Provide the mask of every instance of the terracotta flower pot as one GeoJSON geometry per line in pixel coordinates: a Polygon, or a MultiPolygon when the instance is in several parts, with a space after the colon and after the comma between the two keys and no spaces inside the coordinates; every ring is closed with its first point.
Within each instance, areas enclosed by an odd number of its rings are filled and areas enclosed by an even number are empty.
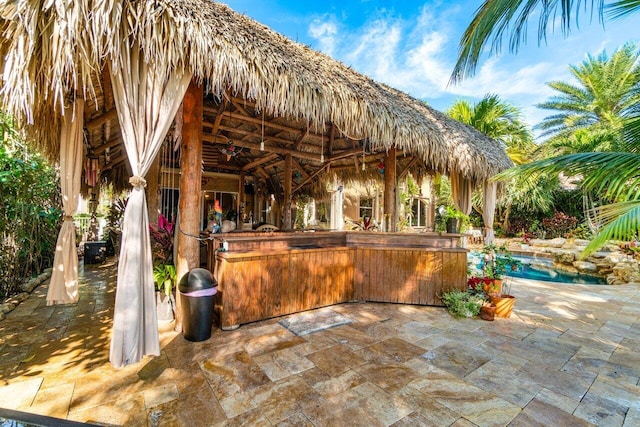
{"type": "Polygon", "coordinates": [[[490,305],[485,305],[481,307],[480,312],[480,316],[483,320],[492,321],[494,320],[495,314],[497,308],[496,305],[492,304],[490,305]]]}
{"type": "Polygon", "coordinates": [[[491,293],[500,294],[502,291],[502,279],[493,279],[493,281],[489,283],[485,283],[483,286],[483,289],[486,294],[493,294],[491,293]]]}
{"type": "Polygon", "coordinates": [[[492,304],[496,305],[496,309],[495,316],[501,318],[509,318],[512,313],[515,300],[514,296],[503,294],[490,294],[489,296],[492,304]]]}

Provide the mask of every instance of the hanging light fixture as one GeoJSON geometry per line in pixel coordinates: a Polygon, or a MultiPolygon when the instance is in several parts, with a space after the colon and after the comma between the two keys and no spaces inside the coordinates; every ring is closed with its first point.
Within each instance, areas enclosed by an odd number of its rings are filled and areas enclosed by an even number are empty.
{"type": "Polygon", "coordinates": [[[265,144],[264,143],[264,109],[263,107],[262,114],[262,121],[261,134],[260,151],[264,151],[265,144]]]}
{"type": "Polygon", "coordinates": [[[321,142],[321,149],[320,162],[323,163],[324,163],[324,135],[322,135],[321,142]]]}

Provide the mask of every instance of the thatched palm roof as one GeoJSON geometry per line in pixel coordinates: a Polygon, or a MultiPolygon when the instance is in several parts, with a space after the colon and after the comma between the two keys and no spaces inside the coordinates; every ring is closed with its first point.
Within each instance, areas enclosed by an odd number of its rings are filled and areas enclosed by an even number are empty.
{"type": "MultiPolygon", "coordinates": [[[[256,118],[289,126],[292,132],[267,133],[275,142],[268,142],[273,148],[293,145],[289,149],[309,153],[320,151],[329,158],[332,151],[364,149],[368,157],[395,145],[404,156],[418,157],[421,167],[442,172],[456,171],[476,180],[488,177],[512,165],[501,145],[478,132],[443,115],[422,102],[359,73],[339,62],[306,46],[296,43],[224,5],[206,0],[102,1],[44,2],[26,1],[0,3],[2,101],[6,109],[24,123],[48,153],[54,155],[58,148],[58,119],[66,97],[81,96],[88,100],[88,120],[100,123],[89,136],[89,145],[102,151],[118,131],[115,114],[102,121],[113,107],[109,99],[109,83],[105,77],[105,63],[118,55],[119,40],[124,34],[139,45],[145,57],[156,66],[170,69],[191,68],[196,79],[204,82],[210,109],[220,115],[225,129],[204,141],[215,146],[230,141],[249,144],[265,138],[265,125],[256,125],[256,118]],[[241,113],[253,119],[253,124],[239,120],[241,113]],[[324,142],[336,134],[332,148],[324,142]],[[232,98],[244,100],[242,105],[230,102],[232,98]],[[303,142],[305,131],[314,135],[303,142]]],[[[300,165],[307,175],[323,165],[307,157],[300,165]]],[[[355,155],[335,160],[331,167],[359,165],[355,155]]],[[[249,165],[259,154],[249,146],[246,158],[238,167],[249,165]]],[[[110,157],[123,158],[117,152],[110,157]]]]}

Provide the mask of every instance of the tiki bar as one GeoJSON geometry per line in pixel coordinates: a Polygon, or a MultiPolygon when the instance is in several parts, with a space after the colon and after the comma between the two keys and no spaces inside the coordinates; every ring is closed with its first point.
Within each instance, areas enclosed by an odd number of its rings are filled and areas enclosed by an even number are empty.
{"type": "MultiPolygon", "coordinates": [[[[246,323],[320,307],[352,301],[439,305],[441,290],[466,287],[466,252],[463,235],[432,231],[436,202],[431,200],[419,205],[420,226],[407,230],[402,228],[399,202],[402,182],[409,174],[427,190],[441,174],[449,178],[456,207],[468,215],[474,189],[482,191],[485,224],[492,224],[497,185],[489,178],[512,165],[501,144],[431,108],[428,104],[361,74],[342,63],[279,34],[224,5],[206,0],[178,0],[147,2],[75,2],[68,9],[42,6],[39,10],[23,1],[2,12],[2,104],[60,168],[65,213],[48,304],[70,303],[77,299],[77,260],[71,217],[77,207],[78,194],[96,194],[106,182],[131,191],[126,207],[118,257],[118,276],[110,361],[115,367],[136,363],[147,354],[160,355],[148,224],[157,224],[159,215],[176,224],[174,260],[179,278],[201,265],[211,271],[219,284],[216,307],[222,329],[232,329],[246,323]],[[345,226],[344,212],[350,209],[367,223],[356,227],[345,226]],[[303,211],[297,208],[300,199],[316,201],[303,211]],[[356,196],[347,194],[347,188],[361,188],[356,196]]],[[[487,227],[484,237],[490,241],[494,232],[487,227]]]]}

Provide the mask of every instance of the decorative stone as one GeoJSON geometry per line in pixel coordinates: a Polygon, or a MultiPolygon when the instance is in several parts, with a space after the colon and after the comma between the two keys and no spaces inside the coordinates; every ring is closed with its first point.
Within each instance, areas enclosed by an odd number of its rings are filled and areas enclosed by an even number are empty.
{"type": "Polygon", "coordinates": [[[5,313],[0,311],[0,321],[4,320],[6,317],[5,313]]]}
{"type": "Polygon", "coordinates": [[[573,261],[573,265],[579,272],[586,273],[597,273],[598,269],[596,265],[594,263],[586,261],[575,261],[574,263],[573,261]]]}
{"type": "Polygon", "coordinates": [[[29,298],[29,293],[27,292],[22,292],[14,297],[18,302],[22,302],[29,298]]]}
{"type": "Polygon", "coordinates": [[[546,246],[554,248],[561,248],[565,245],[566,241],[566,239],[562,238],[557,238],[546,241],[546,246]]]}
{"type": "Polygon", "coordinates": [[[610,255],[610,252],[598,251],[591,254],[588,259],[602,259],[610,255]]]}
{"type": "Polygon", "coordinates": [[[564,264],[572,264],[576,259],[576,255],[572,252],[559,252],[554,255],[554,260],[559,263],[564,264]]]}
{"type": "Polygon", "coordinates": [[[23,285],[22,291],[30,293],[39,285],[37,283],[33,282],[28,282],[27,284],[23,285]]]}
{"type": "Polygon", "coordinates": [[[608,285],[622,285],[627,283],[621,280],[614,274],[609,274],[606,279],[608,285]]]}
{"type": "Polygon", "coordinates": [[[640,276],[637,262],[633,261],[634,262],[627,262],[619,263],[613,267],[613,275],[618,279],[626,283],[640,280],[640,276]]]}
{"type": "Polygon", "coordinates": [[[5,314],[10,312],[15,308],[15,304],[8,302],[10,303],[5,303],[0,305],[0,312],[5,313],[5,314]]]}
{"type": "Polygon", "coordinates": [[[629,258],[627,255],[620,253],[611,253],[605,257],[605,260],[613,265],[617,264],[618,263],[625,262],[629,260],[629,258]]]}

